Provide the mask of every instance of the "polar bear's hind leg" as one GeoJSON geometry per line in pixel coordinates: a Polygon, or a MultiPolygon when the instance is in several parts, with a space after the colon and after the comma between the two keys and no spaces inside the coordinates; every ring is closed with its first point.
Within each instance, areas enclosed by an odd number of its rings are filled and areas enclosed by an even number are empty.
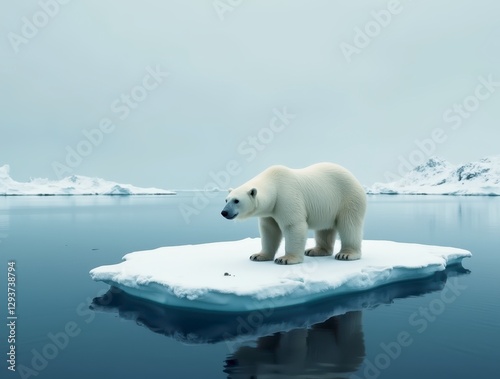
{"type": "Polygon", "coordinates": [[[341,242],[341,251],[335,255],[335,259],[342,260],[356,260],[361,258],[361,249],[363,230],[363,218],[359,216],[347,215],[342,215],[345,217],[339,217],[337,225],[341,242]]]}

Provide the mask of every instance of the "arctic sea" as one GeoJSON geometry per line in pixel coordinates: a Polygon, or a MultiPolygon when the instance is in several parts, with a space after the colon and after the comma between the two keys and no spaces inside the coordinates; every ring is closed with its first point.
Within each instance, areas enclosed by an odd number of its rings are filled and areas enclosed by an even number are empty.
{"type": "Polygon", "coordinates": [[[191,313],[136,300],[121,293],[110,292],[108,285],[90,280],[89,270],[100,265],[118,263],[126,253],[169,245],[182,245],[258,237],[257,220],[230,222],[219,216],[225,194],[219,193],[206,204],[197,192],[181,192],[173,196],[92,196],[0,197],[1,296],[4,321],[0,336],[3,357],[0,366],[1,378],[187,378],[423,378],[495,378],[500,370],[500,197],[406,196],[369,196],[364,238],[458,247],[471,250],[473,257],[428,279],[391,285],[374,290],[289,309],[284,313],[221,316],[191,313]],[[10,261],[15,261],[16,307],[15,329],[7,326],[7,269],[10,261]],[[10,372],[8,336],[14,329],[16,372],[10,372]],[[184,218],[180,208],[193,205],[193,199],[201,209],[184,218]],[[267,323],[272,324],[272,333],[251,337],[256,323],[261,331],[266,329],[267,323]]]}

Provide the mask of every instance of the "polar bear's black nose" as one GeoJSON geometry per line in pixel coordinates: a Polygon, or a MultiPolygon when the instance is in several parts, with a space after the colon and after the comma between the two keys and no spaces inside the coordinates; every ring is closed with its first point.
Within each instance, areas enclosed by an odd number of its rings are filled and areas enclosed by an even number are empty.
{"type": "Polygon", "coordinates": [[[227,211],[223,210],[222,212],[221,210],[221,214],[223,217],[227,217],[228,213],[227,211]]]}

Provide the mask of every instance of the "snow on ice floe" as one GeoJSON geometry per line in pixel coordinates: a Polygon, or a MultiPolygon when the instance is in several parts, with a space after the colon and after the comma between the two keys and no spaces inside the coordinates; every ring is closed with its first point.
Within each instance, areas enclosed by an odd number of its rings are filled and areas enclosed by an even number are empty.
{"type": "MultiPolygon", "coordinates": [[[[271,307],[278,308],[311,302],[326,297],[363,291],[395,282],[427,277],[472,255],[468,251],[456,248],[384,241],[363,240],[363,256],[361,260],[348,262],[338,261],[331,257],[306,257],[303,264],[288,266],[278,265],[273,262],[254,262],[249,260],[249,256],[260,249],[260,238],[236,241],[166,247],[126,254],[122,263],[98,267],[89,272],[93,280],[102,281],[131,295],[168,306],[224,312],[241,312],[271,307]]],[[[314,239],[308,239],[308,246],[314,246],[314,239]]],[[[283,254],[283,246],[277,254],[283,254]]]]}
{"type": "Polygon", "coordinates": [[[451,195],[481,195],[500,196],[500,155],[482,159],[476,162],[471,162],[466,164],[456,165],[450,163],[438,157],[432,157],[425,163],[415,168],[399,180],[389,183],[376,183],[371,187],[367,189],[367,194],[401,194],[416,195],[420,194],[451,195]]]}
{"type": "Polygon", "coordinates": [[[10,177],[10,169],[9,165],[0,166],[0,195],[166,195],[175,194],[175,192],[156,188],[142,188],[133,186],[129,184],[120,184],[102,179],[76,175],[71,176],[58,180],[52,180],[40,178],[32,179],[28,182],[17,182],[10,177]]]}

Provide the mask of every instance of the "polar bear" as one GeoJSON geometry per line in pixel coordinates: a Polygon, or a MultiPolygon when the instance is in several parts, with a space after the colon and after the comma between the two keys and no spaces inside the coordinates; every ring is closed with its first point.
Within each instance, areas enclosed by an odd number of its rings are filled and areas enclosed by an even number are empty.
{"type": "Polygon", "coordinates": [[[341,242],[341,248],[334,258],[341,260],[355,260],[360,258],[364,219],[366,208],[366,195],[362,186],[348,170],[339,165],[331,163],[318,163],[302,169],[293,169],[282,166],[272,166],[239,187],[230,191],[226,199],[226,204],[221,213],[227,220],[237,219],[241,220],[251,217],[259,217],[259,227],[261,236],[262,250],[250,256],[252,261],[266,261],[273,260],[283,236],[285,240],[285,255],[274,259],[277,264],[296,264],[302,262],[304,253],[308,256],[332,256],[336,233],[338,232],[341,242]],[[315,230],[316,247],[305,250],[308,229],[315,230]]]}

